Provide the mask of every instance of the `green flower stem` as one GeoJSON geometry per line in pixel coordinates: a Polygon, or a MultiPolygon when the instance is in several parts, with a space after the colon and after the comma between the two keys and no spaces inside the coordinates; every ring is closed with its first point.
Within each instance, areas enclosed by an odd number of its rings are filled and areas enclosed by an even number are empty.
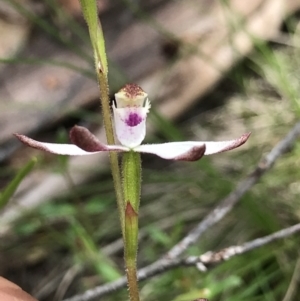
{"type": "Polygon", "coordinates": [[[125,216],[125,228],[124,255],[126,267],[128,284],[130,299],[132,301],[139,301],[139,294],[137,276],[137,269],[136,265],[138,244],[138,215],[140,199],[141,183],[141,163],[140,154],[132,151],[123,154],[123,181],[124,199],[126,203],[125,216]]]}
{"type": "MultiPolygon", "coordinates": [[[[111,117],[110,106],[108,77],[107,76],[108,71],[107,62],[107,58],[105,48],[105,41],[101,25],[98,19],[97,7],[96,0],[80,0],[81,5],[84,17],[87,23],[92,46],[93,47],[97,77],[100,89],[102,110],[105,130],[108,144],[115,144],[114,135],[111,117]]],[[[116,194],[119,213],[123,237],[125,236],[125,206],[123,200],[121,176],[119,167],[117,154],[110,152],[110,161],[116,194]]]]}
{"type": "Polygon", "coordinates": [[[130,301],[140,301],[139,294],[137,275],[137,270],[136,263],[138,243],[138,215],[131,205],[131,203],[127,202],[125,213],[125,246],[124,255],[126,267],[127,280],[128,284],[130,301]]]}
{"type": "MultiPolygon", "coordinates": [[[[115,144],[114,134],[112,124],[110,111],[109,100],[109,88],[107,76],[98,69],[97,75],[100,89],[101,96],[102,112],[106,134],[108,144],[115,144]]],[[[123,200],[123,194],[121,176],[118,159],[117,153],[113,152],[109,152],[110,161],[113,179],[116,195],[121,226],[123,238],[125,234],[125,206],[123,200]]]]}
{"type": "Polygon", "coordinates": [[[138,215],[140,198],[141,186],[141,162],[140,153],[131,151],[129,152],[123,152],[123,163],[122,167],[123,177],[123,183],[124,197],[125,203],[129,202],[138,215]]]}

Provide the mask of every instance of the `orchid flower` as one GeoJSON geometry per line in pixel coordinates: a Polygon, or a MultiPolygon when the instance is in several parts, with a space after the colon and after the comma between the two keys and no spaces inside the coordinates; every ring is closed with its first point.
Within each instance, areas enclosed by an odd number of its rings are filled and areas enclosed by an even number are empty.
{"type": "Polygon", "coordinates": [[[25,144],[31,147],[48,152],[61,155],[90,155],[102,152],[112,151],[121,152],[137,152],[154,154],[165,159],[189,161],[194,161],[198,160],[204,155],[209,155],[234,149],[245,143],[249,137],[250,133],[243,134],[242,136],[234,140],[214,142],[210,141],[196,141],[174,142],[155,144],[141,144],[145,137],[146,131],[146,121],[147,115],[151,106],[147,95],[137,84],[126,84],[119,92],[115,94],[115,101],[112,106],[116,135],[121,145],[109,145],[101,143],[88,129],[80,126],[74,126],[70,132],[70,139],[73,144],[60,144],[40,142],[23,135],[15,134],[18,139],[25,144]]]}

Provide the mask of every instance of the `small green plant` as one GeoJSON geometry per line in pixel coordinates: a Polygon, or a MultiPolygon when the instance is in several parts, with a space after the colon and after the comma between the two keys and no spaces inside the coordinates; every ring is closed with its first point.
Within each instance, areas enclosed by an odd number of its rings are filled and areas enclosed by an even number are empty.
{"type": "MultiPolygon", "coordinates": [[[[233,140],[216,142],[198,141],[174,142],[158,144],[141,144],[146,134],[146,119],[151,106],[147,94],[137,84],[126,84],[115,96],[115,102],[112,107],[114,117],[114,128],[113,125],[110,110],[109,100],[108,69],[104,37],[97,13],[96,1],[86,0],[81,0],[82,10],[88,26],[91,42],[94,52],[96,72],[100,88],[102,111],[107,140],[107,144],[101,143],[88,129],[78,126],[73,127],[70,133],[70,137],[73,144],[55,144],[39,142],[20,134],[16,134],[17,138],[28,146],[59,155],[92,155],[99,152],[109,152],[112,172],[118,204],[120,220],[124,243],[124,256],[130,301],[139,301],[140,299],[137,276],[137,268],[136,264],[138,245],[138,220],[141,186],[141,162],[140,153],[151,153],[168,160],[185,161],[195,161],[207,155],[223,152],[239,147],[247,141],[250,134],[245,134],[238,138],[233,140]],[[121,171],[118,164],[118,152],[123,156],[121,171]],[[114,129],[120,143],[119,145],[114,142],[114,129]]],[[[85,249],[92,253],[93,246],[92,242],[84,241],[85,249]]]]}

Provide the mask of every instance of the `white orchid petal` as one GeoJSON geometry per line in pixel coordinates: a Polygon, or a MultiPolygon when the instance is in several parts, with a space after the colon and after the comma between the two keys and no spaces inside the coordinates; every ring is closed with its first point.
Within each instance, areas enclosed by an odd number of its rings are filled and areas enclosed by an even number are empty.
{"type": "Polygon", "coordinates": [[[174,142],[159,144],[151,144],[141,145],[134,148],[134,151],[145,153],[149,153],[154,154],[165,159],[192,161],[198,160],[204,155],[209,155],[226,151],[231,150],[240,146],[246,142],[250,135],[250,132],[234,140],[216,142],[204,141],[194,141],[178,142],[174,142]]]}
{"type": "Polygon", "coordinates": [[[34,148],[47,152],[55,154],[64,155],[69,155],[73,156],[78,155],[90,155],[105,151],[125,151],[129,150],[121,146],[112,146],[104,145],[103,149],[91,152],[90,151],[86,151],[73,144],[64,144],[46,143],[37,141],[30,138],[24,135],[16,134],[14,135],[23,143],[33,148],[34,148]]]}
{"type": "Polygon", "coordinates": [[[205,144],[195,146],[187,145],[181,142],[170,142],[172,143],[154,144],[147,144],[138,146],[134,148],[134,151],[145,153],[149,153],[154,154],[162,158],[167,159],[174,160],[191,161],[195,161],[200,159],[204,155],[205,149],[205,144]]]}

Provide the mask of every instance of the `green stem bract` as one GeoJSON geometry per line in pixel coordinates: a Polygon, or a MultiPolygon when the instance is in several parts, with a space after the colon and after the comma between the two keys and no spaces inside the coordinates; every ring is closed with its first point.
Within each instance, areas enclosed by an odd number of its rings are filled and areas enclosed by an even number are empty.
{"type": "Polygon", "coordinates": [[[123,179],[123,183],[124,199],[125,203],[129,202],[138,215],[139,209],[140,198],[141,184],[141,161],[140,154],[136,152],[131,151],[123,154],[123,163],[122,167],[123,179]]]}
{"type": "MultiPolygon", "coordinates": [[[[108,73],[106,52],[105,51],[105,44],[104,37],[101,25],[98,19],[96,0],[80,0],[84,17],[88,25],[89,33],[94,53],[96,72],[100,89],[101,97],[102,112],[106,134],[108,144],[112,145],[115,144],[114,133],[112,124],[110,108],[109,87],[107,73],[108,73]]],[[[122,184],[120,171],[117,154],[110,152],[110,161],[112,172],[118,207],[122,231],[123,238],[125,234],[125,206],[123,200],[122,184]]]]}

